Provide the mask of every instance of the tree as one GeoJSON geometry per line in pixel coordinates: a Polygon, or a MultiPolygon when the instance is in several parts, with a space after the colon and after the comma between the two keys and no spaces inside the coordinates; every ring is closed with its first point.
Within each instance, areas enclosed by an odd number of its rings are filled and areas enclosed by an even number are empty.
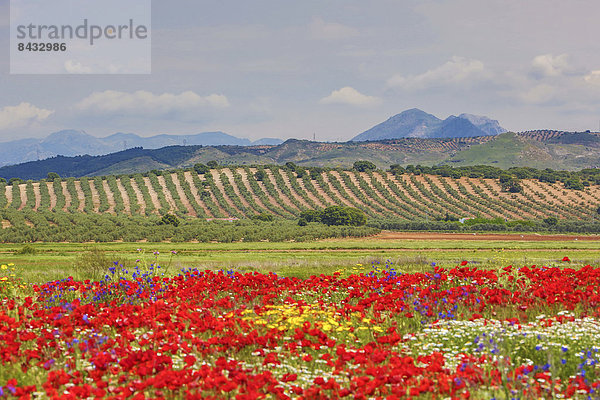
{"type": "Polygon", "coordinates": [[[209,161],[208,161],[206,165],[210,168],[213,169],[218,168],[219,165],[217,161],[213,160],[209,161]]]}
{"type": "Polygon", "coordinates": [[[47,175],[47,179],[50,181],[54,181],[56,179],[60,179],[60,175],[54,172],[49,172],[47,175]]]}
{"type": "Polygon", "coordinates": [[[175,215],[171,214],[167,214],[163,216],[159,224],[162,225],[172,225],[176,227],[179,226],[180,222],[178,218],[175,215]]]}
{"type": "Polygon", "coordinates": [[[308,223],[306,219],[302,218],[300,218],[298,222],[298,226],[307,226],[308,223]]]}
{"type": "Polygon", "coordinates": [[[262,181],[266,179],[267,177],[267,175],[265,171],[261,169],[254,174],[256,180],[258,181],[262,181]]]}
{"type": "Polygon", "coordinates": [[[252,215],[251,219],[256,220],[268,222],[273,221],[274,219],[273,215],[264,212],[256,215],[252,215]]]}
{"type": "Polygon", "coordinates": [[[555,217],[548,217],[543,220],[545,224],[552,226],[557,225],[558,221],[559,220],[555,217]]]}
{"type": "Polygon", "coordinates": [[[302,219],[306,221],[307,222],[321,222],[322,217],[323,213],[323,210],[305,210],[300,213],[300,219],[302,219]]]}
{"type": "Polygon", "coordinates": [[[0,176],[0,183],[6,183],[7,182],[5,178],[1,178],[0,176]]]}
{"type": "Polygon", "coordinates": [[[327,225],[337,225],[358,226],[366,225],[366,217],[363,211],[352,207],[334,206],[330,206],[324,210],[321,218],[321,222],[327,225]]]}
{"type": "Polygon", "coordinates": [[[206,174],[206,173],[210,172],[210,168],[206,165],[201,163],[198,163],[193,166],[195,172],[200,175],[206,174]]]}
{"type": "Polygon", "coordinates": [[[360,160],[353,163],[353,169],[354,169],[360,172],[372,171],[377,169],[376,165],[370,161],[360,160]]]}

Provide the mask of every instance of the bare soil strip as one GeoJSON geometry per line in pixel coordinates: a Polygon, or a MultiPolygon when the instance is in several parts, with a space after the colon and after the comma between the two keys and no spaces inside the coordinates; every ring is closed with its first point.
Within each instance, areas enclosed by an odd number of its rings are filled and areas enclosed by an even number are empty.
{"type": "Polygon", "coordinates": [[[35,204],[33,210],[33,211],[37,211],[40,207],[41,205],[41,201],[40,184],[42,183],[33,183],[33,188],[35,199],[35,204]]]}
{"type": "Polygon", "coordinates": [[[12,197],[12,186],[8,186],[8,184],[5,188],[5,195],[7,199],[7,206],[9,206],[11,205],[13,200],[12,197]]]}
{"type": "Polygon", "coordinates": [[[312,182],[314,187],[317,192],[326,202],[326,204],[319,200],[319,198],[313,194],[313,192],[307,189],[303,179],[297,179],[297,182],[301,189],[305,191],[313,200],[319,204],[321,204],[325,207],[336,205],[337,203],[333,201],[331,197],[326,193],[325,193],[323,189],[319,187],[318,183],[316,181],[312,182]]]}
{"type": "MultiPolygon", "coordinates": [[[[371,200],[382,208],[394,214],[397,214],[396,207],[387,200],[384,196],[380,195],[373,185],[371,184],[370,177],[365,173],[359,173],[365,184],[376,194],[379,199],[373,198],[371,200]]],[[[350,171],[346,173],[352,183],[368,197],[367,193],[362,190],[359,180],[355,174],[355,173],[350,171]]]]}
{"type": "Polygon", "coordinates": [[[170,212],[175,212],[176,209],[177,211],[177,207],[173,197],[172,194],[169,189],[166,185],[166,183],[165,179],[163,175],[158,175],[157,179],[161,187],[166,200],[169,205],[170,209],[169,213],[170,212]]]}
{"type": "Polygon", "coordinates": [[[189,200],[186,195],[183,189],[176,173],[174,173],[170,175],[170,179],[172,179],[179,197],[182,203],[185,207],[189,216],[197,217],[197,214],[194,209],[191,205],[189,200]]]}
{"type": "Polygon", "coordinates": [[[25,206],[27,201],[26,186],[26,184],[21,184],[19,185],[20,195],[20,199],[21,203],[18,209],[19,211],[24,209],[25,206]]]}
{"type": "MultiPolygon", "coordinates": [[[[354,207],[354,206],[351,202],[341,195],[337,189],[330,183],[326,172],[323,172],[322,175],[324,183],[328,186],[329,190],[334,194],[339,201],[340,202],[347,206],[354,207]]],[[[325,190],[319,187],[319,183],[315,181],[313,184],[318,191],[320,189],[319,193],[324,194],[325,190]]]]}
{"type": "Polygon", "coordinates": [[[395,180],[393,174],[389,174],[384,177],[376,171],[373,175],[374,179],[378,181],[390,194],[394,198],[399,202],[405,204],[410,208],[408,212],[417,213],[421,213],[423,208],[430,211],[428,212],[434,212],[431,208],[421,202],[416,200],[412,198],[408,192],[406,192],[399,182],[395,180]],[[413,202],[412,204],[408,202],[402,198],[394,191],[390,187],[388,183],[388,180],[396,185],[396,186],[407,198],[413,202]],[[419,204],[422,208],[415,207],[419,204]],[[389,179],[385,180],[386,176],[389,179]]]}
{"type": "Polygon", "coordinates": [[[106,195],[109,206],[107,213],[114,215],[117,213],[115,213],[116,203],[114,197],[114,195],[110,189],[110,188],[107,181],[103,179],[102,182],[102,187],[106,195]]]}
{"type": "MultiPolygon", "coordinates": [[[[494,187],[494,192],[490,191],[490,189],[486,186],[482,185],[477,182],[473,181],[473,185],[476,186],[476,185],[481,189],[483,193],[488,195],[490,199],[494,200],[495,199],[499,205],[503,210],[505,214],[504,217],[509,217],[513,219],[518,219],[522,218],[519,215],[505,207],[505,204],[500,203],[498,199],[503,202],[507,201],[506,197],[502,196],[501,192],[496,190],[494,187]]],[[[484,181],[488,184],[488,179],[484,181]]],[[[496,188],[501,189],[502,188],[496,188]]]]}
{"type": "Polygon", "coordinates": [[[158,214],[158,210],[161,208],[159,199],[157,194],[152,186],[151,182],[149,178],[150,177],[143,177],[144,184],[145,184],[149,192],[153,206],[154,206],[154,212],[158,214]]]}
{"type": "Polygon", "coordinates": [[[253,209],[246,199],[242,196],[240,191],[235,181],[233,173],[229,168],[225,168],[221,170],[227,177],[234,191],[234,192],[241,202],[243,206],[247,208],[248,210],[252,210],[253,209]]]}
{"type": "Polygon", "coordinates": [[[78,208],[78,212],[83,212],[86,204],[84,203],[86,202],[85,195],[81,187],[81,182],[78,180],[74,182],[77,195],[79,202],[78,208]]]}
{"type": "MultiPolygon", "coordinates": [[[[290,178],[287,173],[280,171],[282,177],[286,185],[299,201],[301,201],[308,209],[313,207],[299,194],[295,188],[291,185],[290,178]]],[[[297,183],[304,192],[308,198],[314,202],[316,206],[320,208],[324,208],[326,207],[313,193],[309,191],[304,187],[304,183],[302,179],[296,179],[297,183]]]]}
{"type": "MultiPolygon", "coordinates": [[[[210,195],[212,201],[216,206],[219,210],[219,211],[225,218],[229,218],[233,217],[225,210],[219,202],[212,190],[207,190],[210,195]]],[[[199,179],[204,182],[207,179],[203,176],[199,175],[199,179]]]]}
{"type": "Polygon", "coordinates": [[[131,215],[131,203],[126,190],[122,184],[120,177],[119,179],[116,179],[117,187],[121,196],[122,200],[123,198],[124,213],[128,215],[131,215]]]}
{"type": "Polygon", "coordinates": [[[27,225],[29,227],[33,228],[35,227],[34,223],[26,219],[24,222],[26,226],[27,225]]]}
{"type": "Polygon", "coordinates": [[[423,200],[425,197],[409,178],[404,175],[397,177],[390,173],[387,173],[388,179],[395,184],[399,189],[403,191],[406,196],[415,203],[420,204],[430,210],[433,215],[438,212],[435,208],[430,205],[428,201],[423,200]],[[418,197],[413,196],[408,190],[406,190],[400,180],[407,186],[411,188],[418,197]]]}
{"type": "Polygon", "coordinates": [[[266,169],[265,171],[269,179],[269,180],[274,187],[276,192],[281,200],[282,200],[284,204],[295,209],[301,212],[300,208],[295,205],[288,196],[284,193],[283,192],[277,184],[275,178],[270,169],[266,169]]]}
{"type": "Polygon", "coordinates": [[[204,211],[206,215],[210,217],[214,217],[214,215],[213,215],[205,204],[200,197],[198,193],[198,189],[195,187],[193,178],[192,173],[191,171],[185,171],[184,174],[185,179],[189,186],[196,203],[200,205],[204,211]]]}
{"type": "Polygon", "coordinates": [[[12,225],[10,222],[11,221],[6,220],[2,220],[1,223],[2,230],[3,229],[7,229],[13,226],[12,225]]]}
{"type": "Polygon", "coordinates": [[[497,234],[463,233],[412,232],[400,232],[385,231],[375,236],[369,237],[369,240],[422,240],[426,241],[441,240],[487,241],[561,241],[596,241],[600,240],[600,235],[559,235],[537,234],[497,234]]]}
{"type": "Polygon", "coordinates": [[[227,204],[232,208],[239,212],[240,214],[245,215],[243,211],[238,209],[235,205],[235,204],[231,199],[226,193],[222,182],[220,176],[220,171],[212,168],[211,172],[215,185],[220,192],[227,204]]]}
{"type": "Polygon", "coordinates": [[[65,204],[62,210],[66,212],[71,205],[72,204],[72,200],[71,195],[68,190],[66,181],[62,181],[61,184],[62,191],[65,198],[65,204]]]}
{"type": "Polygon", "coordinates": [[[143,195],[136,182],[134,178],[130,178],[130,183],[135,194],[137,203],[140,207],[139,211],[141,216],[142,215],[146,215],[146,203],[144,199],[143,195]]]}
{"type": "Polygon", "coordinates": [[[246,188],[254,197],[254,199],[257,205],[258,206],[265,210],[269,210],[268,209],[259,197],[252,189],[249,183],[248,178],[248,177],[245,170],[240,168],[236,171],[240,174],[242,182],[246,188]]]}
{"type": "Polygon", "coordinates": [[[89,184],[91,192],[92,198],[93,209],[95,213],[99,213],[100,201],[99,194],[97,189],[93,180],[89,180],[89,184]]]}
{"type": "Polygon", "coordinates": [[[481,210],[468,202],[472,201],[463,194],[458,190],[458,186],[454,183],[452,179],[438,176],[429,176],[429,178],[445,195],[454,200],[463,206],[468,208],[471,213],[475,215],[480,214],[484,217],[488,218],[492,218],[493,216],[487,206],[483,206],[477,202],[472,202],[484,209],[485,211],[481,210]],[[455,194],[451,193],[445,188],[444,183],[445,183],[457,192],[455,194]]]}
{"type": "Polygon", "coordinates": [[[47,188],[49,193],[50,201],[50,209],[51,211],[55,210],[57,202],[57,197],[54,190],[54,186],[53,183],[50,182],[46,182],[47,188]]]}

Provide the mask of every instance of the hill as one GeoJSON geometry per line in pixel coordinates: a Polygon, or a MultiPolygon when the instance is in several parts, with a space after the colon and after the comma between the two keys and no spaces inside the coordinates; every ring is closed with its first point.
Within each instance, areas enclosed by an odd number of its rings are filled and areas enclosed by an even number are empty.
{"type": "Polygon", "coordinates": [[[292,139],[278,145],[234,146],[171,146],[160,149],[146,149],[136,148],[101,156],[54,157],[49,159],[0,168],[0,177],[7,179],[17,177],[23,179],[41,179],[46,177],[48,172],[55,172],[62,176],[90,176],[144,172],[154,169],[169,169],[190,167],[196,163],[206,163],[213,160],[224,165],[284,164],[290,161],[303,166],[338,167],[351,167],[356,160],[370,160],[383,169],[393,164],[408,165],[451,165],[455,166],[486,165],[508,168],[517,166],[566,170],[575,170],[600,166],[600,135],[587,132],[566,132],[542,130],[519,133],[505,133],[494,136],[431,139],[407,138],[367,142],[323,143],[292,139]]]}
{"type": "Polygon", "coordinates": [[[275,145],[282,143],[281,139],[265,138],[253,142],[221,132],[207,132],[189,135],[169,135],[165,134],[148,137],[142,137],[132,133],[117,133],[103,138],[99,138],[77,130],[63,130],[52,134],[42,139],[25,139],[0,143],[0,166],[12,165],[29,161],[40,160],[57,156],[102,155],[112,153],[131,148],[140,147],[147,149],[156,149],[169,146],[180,145],[200,145],[207,146],[230,145],[242,146],[270,144],[275,145]]]}
{"type": "Polygon", "coordinates": [[[590,220],[595,218],[600,201],[600,173],[584,182],[589,186],[582,186],[578,178],[579,191],[575,185],[558,182],[551,183],[532,178],[520,179],[521,192],[510,193],[497,178],[485,178],[490,173],[498,175],[499,171],[488,168],[470,171],[469,176],[454,176],[454,172],[438,169],[437,175],[418,173],[398,173],[393,171],[313,170],[308,174],[302,167],[293,169],[271,166],[267,167],[222,167],[200,175],[192,169],[183,169],[171,172],[112,176],[77,179],[73,178],[35,181],[11,184],[0,183],[0,215],[4,215],[2,223],[4,227],[14,226],[25,218],[34,223],[36,218],[51,218],[49,213],[38,217],[36,213],[56,212],[119,215],[161,215],[173,213],[181,217],[202,218],[244,218],[263,213],[286,219],[296,219],[303,210],[323,208],[332,205],[352,206],[361,209],[371,218],[414,220],[435,219],[452,217],[461,218],[541,219],[551,217],[567,220],[590,220]]]}
{"type": "Polygon", "coordinates": [[[414,108],[396,115],[366,131],[356,136],[352,141],[375,141],[382,140],[414,137],[419,138],[449,138],[470,137],[494,135],[507,131],[501,127],[498,122],[483,116],[478,116],[470,114],[461,114],[459,117],[451,116],[444,120],[438,118],[421,110],[414,108]]]}

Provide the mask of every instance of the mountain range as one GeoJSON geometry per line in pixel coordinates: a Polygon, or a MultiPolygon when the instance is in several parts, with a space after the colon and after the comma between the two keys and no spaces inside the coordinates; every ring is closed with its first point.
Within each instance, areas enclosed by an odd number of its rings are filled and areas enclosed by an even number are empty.
{"type": "Polygon", "coordinates": [[[458,116],[451,116],[443,120],[414,107],[396,115],[353,138],[352,141],[373,141],[403,138],[447,138],[491,136],[506,132],[497,121],[484,116],[480,116],[464,113],[458,116]]]}
{"type": "Polygon", "coordinates": [[[229,145],[241,146],[260,145],[276,145],[282,143],[282,139],[265,138],[252,142],[247,139],[240,138],[221,132],[209,132],[187,135],[170,135],[164,134],[148,137],[142,137],[132,133],[117,133],[103,138],[99,138],[78,130],[64,130],[51,134],[43,139],[24,139],[0,143],[0,166],[16,164],[30,161],[47,159],[58,155],[65,156],[92,155],[91,156],[108,154],[136,147],[142,147],[148,149],[156,149],[168,146],[179,145],[201,145],[206,146],[229,145]]]}

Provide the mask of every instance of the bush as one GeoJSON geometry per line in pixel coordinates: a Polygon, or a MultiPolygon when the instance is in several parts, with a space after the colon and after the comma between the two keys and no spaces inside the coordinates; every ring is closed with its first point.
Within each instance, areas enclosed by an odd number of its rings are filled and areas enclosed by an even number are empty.
{"type": "Polygon", "coordinates": [[[271,214],[270,214],[263,212],[263,213],[255,215],[250,218],[253,220],[257,220],[262,221],[269,222],[274,220],[274,216],[271,214]]]}
{"type": "Polygon", "coordinates": [[[56,179],[60,179],[60,175],[54,172],[49,172],[47,175],[47,179],[50,181],[54,181],[56,179]]]}
{"type": "Polygon", "coordinates": [[[217,161],[213,160],[210,161],[206,163],[208,164],[206,164],[209,168],[213,169],[218,168],[219,165],[217,161]]]}
{"type": "Polygon", "coordinates": [[[112,263],[108,258],[103,251],[96,247],[94,247],[89,249],[78,257],[75,263],[75,269],[78,274],[91,279],[96,280],[103,278],[112,263]]]}
{"type": "Polygon", "coordinates": [[[263,169],[259,170],[254,174],[254,176],[257,181],[262,181],[266,179],[267,177],[266,173],[263,169]]]}
{"type": "Polygon", "coordinates": [[[179,226],[180,222],[178,218],[175,215],[171,214],[167,214],[162,217],[162,218],[159,223],[161,225],[172,225],[176,227],[179,226]]]}
{"type": "Polygon", "coordinates": [[[193,166],[194,170],[197,174],[202,175],[208,173],[210,170],[210,168],[206,165],[199,163],[198,163],[193,166]]]}
{"type": "Polygon", "coordinates": [[[32,245],[27,244],[21,249],[17,252],[17,254],[22,255],[34,255],[38,252],[37,251],[32,245]]]}
{"type": "Polygon", "coordinates": [[[298,222],[298,226],[307,226],[308,223],[306,219],[302,218],[300,218],[298,222]]]}
{"type": "Polygon", "coordinates": [[[300,219],[304,219],[307,222],[321,222],[322,214],[323,216],[323,211],[321,210],[305,210],[300,213],[300,219]]]}
{"type": "Polygon", "coordinates": [[[366,224],[366,217],[363,211],[352,207],[332,206],[324,210],[321,217],[321,222],[327,225],[361,226],[366,224]]]}
{"type": "Polygon", "coordinates": [[[360,161],[355,161],[352,168],[360,172],[364,172],[369,171],[376,170],[377,168],[375,164],[369,161],[362,160],[360,161]]]}

